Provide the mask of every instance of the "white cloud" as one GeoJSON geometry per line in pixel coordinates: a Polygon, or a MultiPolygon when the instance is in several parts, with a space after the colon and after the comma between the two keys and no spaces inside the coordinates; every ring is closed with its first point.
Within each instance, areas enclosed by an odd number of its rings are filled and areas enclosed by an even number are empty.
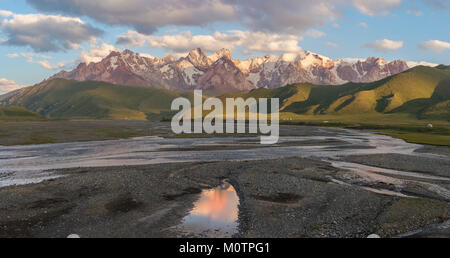
{"type": "Polygon", "coordinates": [[[357,25],[363,28],[367,28],[366,29],[368,28],[368,24],[365,22],[361,22],[357,25]]]}
{"type": "MultiPolygon", "coordinates": [[[[221,22],[234,22],[239,23],[251,31],[257,31],[288,34],[294,34],[303,33],[309,29],[329,23],[334,27],[338,27],[336,20],[343,16],[343,8],[353,6],[363,14],[371,16],[387,15],[394,10],[399,9],[404,1],[400,0],[267,0],[137,0],[120,1],[116,0],[104,0],[100,1],[84,0],[26,0],[36,9],[45,12],[60,13],[81,17],[86,16],[106,24],[126,26],[132,28],[140,33],[148,35],[168,26],[196,26],[201,27],[221,22]]],[[[441,8],[449,6],[449,0],[421,0],[431,5],[441,8]]]]}
{"type": "Polygon", "coordinates": [[[27,2],[40,11],[62,13],[79,16],[86,16],[107,24],[130,26],[140,33],[149,35],[161,28],[168,26],[202,26],[209,25],[219,22],[227,22],[232,21],[239,22],[247,28],[253,31],[258,31],[282,33],[301,33],[312,27],[323,25],[342,16],[342,11],[337,6],[352,0],[244,0],[147,0],[129,0],[125,1],[111,0],[94,1],[90,0],[68,0],[64,1],[50,0],[27,0],[27,2]]]}
{"type": "Polygon", "coordinates": [[[51,59],[52,57],[46,55],[30,52],[26,52],[28,53],[21,53],[20,56],[24,57],[27,61],[32,59],[34,57],[44,59],[51,59]]]}
{"type": "Polygon", "coordinates": [[[12,53],[5,55],[9,58],[18,58],[19,56],[19,54],[15,53],[12,53]]]}
{"type": "Polygon", "coordinates": [[[37,60],[39,61],[35,61],[35,63],[46,69],[51,70],[55,70],[64,68],[67,65],[61,62],[56,64],[51,64],[46,60],[37,60]]]}
{"type": "Polygon", "coordinates": [[[194,35],[189,31],[184,32],[177,34],[161,36],[150,36],[139,33],[135,31],[129,31],[126,33],[118,36],[117,43],[122,45],[139,46],[143,46],[147,44],[151,48],[165,48],[169,53],[176,54],[186,53],[195,48],[201,48],[205,51],[210,52],[214,52],[220,49],[224,48],[232,50],[236,47],[242,47],[244,52],[257,51],[266,53],[281,52],[297,52],[301,50],[299,43],[303,38],[295,35],[289,35],[270,33],[232,30],[224,33],[220,32],[216,32],[211,35],[194,35]]]}
{"type": "Polygon", "coordinates": [[[52,64],[47,60],[43,60],[41,59],[51,59],[51,57],[39,54],[33,53],[21,53],[20,56],[22,56],[27,62],[37,64],[41,66],[42,68],[50,70],[55,70],[64,68],[66,65],[65,63],[61,62],[60,62],[56,64],[52,64]],[[41,60],[36,60],[35,58],[40,58],[41,60]]]}
{"type": "Polygon", "coordinates": [[[14,14],[10,11],[4,10],[0,10],[0,16],[4,17],[8,17],[13,15],[14,14]]]}
{"type": "Polygon", "coordinates": [[[99,62],[104,58],[114,51],[120,51],[120,50],[112,45],[111,45],[104,43],[100,44],[102,45],[91,44],[89,51],[87,51],[83,49],[79,57],[80,61],[88,64],[92,62],[99,62]]]}
{"type": "Polygon", "coordinates": [[[253,31],[261,31],[277,33],[286,33],[291,34],[302,33],[310,28],[323,25],[329,22],[332,22],[342,16],[342,12],[337,5],[341,4],[343,0],[280,0],[276,1],[270,0],[223,0],[226,2],[232,3],[237,11],[238,18],[244,26],[253,31]]]}
{"type": "MultiPolygon", "coordinates": [[[[245,28],[254,31],[259,31],[289,34],[303,33],[307,30],[331,22],[333,27],[338,27],[336,20],[343,16],[343,8],[353,6],[362,13],[370,16],[387,15],[394,10],[401,8],[403,2],[412,2],[414,1],[391,0],[258,0],[131,0],[124,1],[110,0],[94,1],[90,0],[26,0],[37,10],[54,13],[61,13],[81,17],[86,16],[106,24],[126,26],[146,35],[152,34],[159,29],[169,26],[197,26],[201,27],[221,22],[234,22],[242,24],[245,28]]],[[[441,9],[450,10],[450,0],[420,0],[428,5],[441,9]]]]}
{"type": "Polygon", "coordinates": [[[137,47],[140,46],[144,46],[151,37],[147,35],[145,35],[135,31],[129,31],[126,33],[122,34],[117,37],[117,41],[116,43],[120,45],[133,46],[137,47]]]}
{"type": "Polygon", "coordinates": [[[337,48],[340,46],[336,43],[332,42],[327,42],[327,46],[334,47],[332,48],[337,48]]]}
{"type": "Polygon", "coordinates": [[[429,50],[437,52],[442,52],[446,50],[450,50],[450,43],[438,40],[430,40],[428,41],[423,43],[419,45],[421,48],[425,50],[429,50]]]}
{"type": "Polygon", "coordinates": [[[237,12],[234,6],[227,0],[167,0],[163,1],[159,0],[129,0],[125,1],[111,0],[94,1],[90,0],[67,0],[63,1],[55,0],[28,0],[27,2],[37,9],[42,11],[53,12],[62,12],[70,15],[83,16],[87,16],[107,24],[131,26],[141,33],[150,34],[154,32],[159,28],[169,25],[182,26],[200,26],[220,21],[230,21],[237,18],[237,12]]]}
{"type": "Polygon", "coordinates": [[[370,16],[385,15],[389,14],[392,10],[400,7],[402,3],[402,0],[353,0],[353,3],[356,8],[361,12],[365,14],[370,16]]]}
{"type": "Polygon", "coordinates": [[[364,47],[371,48],[381,52],[394,51],[399,49],[403,47],[404,44],[403,41],[393,41],[388,39],[385,39],[381,40],[377,40],[377,41],[365,44],[364,47]]]}
{"type": "Polygon", "coordinates": [[[299,43],[303,38],[299,36],[293,35],[288,35],[265,33],[259,32],[237,31],[230,31],[229,35],[221,34],[225,37],[230,41],[234,41],[237,37],[236,45],[241,46],[246,49],[252,51],[257,51],[266,53],[283,52],[296,52],[301,51],[301,46],[300,48],[299,43]]]}
{"type": "Polygon", "coordinates": [[[313,38],[320,38],[326,36],[326,33],[323,32],[315,29],[311,29],[307,31],[305,35],[306,35],[313,38]]]}
{"type": "Polygon", "coordinates": [[[420,65],[422,66],[426,66],[433,67],[437,66],[438,64],[422,61],[407,61],[407,63],[408,67],[412,68],[420,65]]]}
{"type": "Polygon", "coordinates": [[[92,40],[101,35],[102,31],[93,27],[87,23],[78,18],[55,15],[31,14],[15,14],[8,11],[2,11],[11,13],[8,17],[0,22],[0,28],[7,37],[7,38],[2,44],[17,46],[30,46],[34,51],[38,52],[61,51],[78,48],[79,44],[83,42],[92,40]]]}
{"type": "Polygon", "coordinates": [[[16,90],[21,88],[25,86],[19,85],[15,82],[14,81],[3,78],[0,78],[0,94],[2,94],[6,93],[10,91],[16,90]]]}

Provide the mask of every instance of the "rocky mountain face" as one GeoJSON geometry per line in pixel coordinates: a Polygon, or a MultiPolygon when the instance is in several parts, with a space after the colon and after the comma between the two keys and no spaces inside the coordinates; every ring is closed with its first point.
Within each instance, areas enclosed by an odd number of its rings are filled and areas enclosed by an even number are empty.
{"type": "Polygon", "coordinates": [[[326,57],[306,51],[298,53],[288,53],[280,55],[270,55],[242,61],[233,59],[229,50],[223,49],[208,57],[201,49],[194,49],[185,57],[176,60],[172,55],[164,58],[156,58],[140,55],[129,50],[122,52],[112,52],[100,62],[87,64],[82,62],[75,70],[69,72],[63,71],[51,77],[50,79],[59,78],[83,81],[90,80],[103,81],[117,84],[135,86],[147,86],[157,88],[180,91],[199,89],[207,90],[219,93],[245,91],[263,87],[270,88],[278,88],[289,84],[305,82],[327,85],[338,85],[350,82],[373,82],[402,72],[408,69],[406,62],[398,60],[388,63],[384,59],[371,57],[366,60],[355,63],[349,63],[342,60],[335,61],[326,57]]]}

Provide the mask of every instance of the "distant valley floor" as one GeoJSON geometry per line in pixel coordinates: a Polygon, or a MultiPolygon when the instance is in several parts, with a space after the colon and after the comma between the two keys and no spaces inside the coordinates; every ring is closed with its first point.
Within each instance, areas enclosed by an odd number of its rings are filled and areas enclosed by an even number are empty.
{"type": "MultiPolygon", "coordinates": [[[[135,121],[89,120],[50,120],[46,121],[0,121],[0,146],[40,144],[87,141],[123,139],[135,137],[150,136],[173,137],[215,137],[219,136],[226,137],[238,137],[247,135],[232,135],[228,134],[218,135],[195,134],[189,135],[176,135],[172,133],[169,122],[135,121]]],[[[368,115],[358,117],[354,116],[299,116],[292,120],[288,120],[293,115],[282,115],[281,126],[281,136],[296,135],[295,128],[299,126],[327,127],[348,128],[359,130],[367,130],[377,132],[414,143],[436,145],[450,146],[450,122],[440,121],[423,121],[411,119],[396,115],[390,117],[386,115],[378,115],[374,116],[368,115]],[[434,128],[427,128],[428,123],[433,123],[434,128]]]]}

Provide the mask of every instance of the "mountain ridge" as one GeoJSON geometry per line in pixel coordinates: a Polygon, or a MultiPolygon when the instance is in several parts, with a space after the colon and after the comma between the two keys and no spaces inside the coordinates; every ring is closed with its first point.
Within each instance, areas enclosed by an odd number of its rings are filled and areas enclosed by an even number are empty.
{"type": "Polygon", "coordinates": [[[335,61],[327,57],[307,51],[296,53],[286,53],[278,55],[268,55],[245,60],[234,60],[230,50],[222,49],[211,55],[207,56],[203,50],[198,48],[189,52],[187,56],[176,59],[172,56],[161,58],[149,57],[127,50],[120,52],[112,52],[98,63],[81,63],[73,71],[62,71],[49,78],[50,80],[55,78],[72,79],[80,81],[92,80],[130,86],[142,86],[179,91],[201,89],[219,93],[238,92],[247,91],[258,88],[279,88],[290,84],[306,82],[322,85],[340,85],[349,82],[373,82],[402,72],[410,68],[405,61],[398,60],[387,62],[381,58],[369,57],[364,62],[360,60],[353,64],[342,60],[335,61]]]}

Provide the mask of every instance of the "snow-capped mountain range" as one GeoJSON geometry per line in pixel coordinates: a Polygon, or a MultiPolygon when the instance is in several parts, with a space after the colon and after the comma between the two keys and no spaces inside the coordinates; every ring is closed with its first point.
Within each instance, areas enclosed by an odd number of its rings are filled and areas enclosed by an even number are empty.
{"type": "Polygon", "coordinates": [[[335,61],[324,56],[307,51],[277,55],[269,55],[246,60],[234,60],[229,50],[223,49],[212,55],[208,56],[200,49],[194,49],[185,57],[176,59],[172,56],[161,58],[154,58],[127,50],[121,52],[112,52],[100,62],[87,64],[82,62],[77,68],[70,72],[62,71],[49,79],[57,78],[72,79],[81,81],[90,80],[103,81],[122,85],[145,86],[180,91],[199,89],[222,93],[229,92],[246,91],[261,87],[276,88],[295,83],[306,82],[325,85],[338,85],[350,82],[373,82],[404,71],[409,68],[406,62],[399,60],[388,62],[381,58],[370,57],[363,61],[351,63],[340,60],[335,61]]]}

